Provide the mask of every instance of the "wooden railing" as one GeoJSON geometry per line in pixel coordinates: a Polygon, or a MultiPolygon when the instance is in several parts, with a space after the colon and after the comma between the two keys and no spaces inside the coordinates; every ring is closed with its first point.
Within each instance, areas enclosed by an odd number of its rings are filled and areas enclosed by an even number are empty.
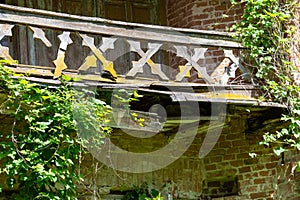
{"type": "Polygon", "coordinates": [[[86,80],[106,82],[129,83],[177,82],[181,83],[192,82],[217,85],[240,84],[245,82],[241,78],[249,75],[247,69],[242,66],[238,55],[243,48],[239,43],[234,41],[230,35],[222,32],[175,28],[113,21],[99,18],[86,17],[0,4],[0,57],[9,60],[18,60],[18,64],[11,67],[16,71],[30,74],[34,76],[42,76],[46,78],[55,78],[64,74],[86,80]],[[239,69],[239,78],[235,73],[239,69]]]}

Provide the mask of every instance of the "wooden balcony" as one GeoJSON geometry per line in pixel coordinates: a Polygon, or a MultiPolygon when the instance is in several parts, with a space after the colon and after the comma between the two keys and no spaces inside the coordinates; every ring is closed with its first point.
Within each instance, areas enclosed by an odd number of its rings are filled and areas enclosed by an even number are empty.
{"type": "Polygon", "coordinates": [[[64,74],[74,79],[74,85],[91,85],[103,88],[133,88],[146,92],[152,92],[170,95],[174,101],[213,101],[229,103],[255,104],[259,103],[256,99],[259,95],[258,88],[251,84],[251,72],[241,64],[240,53],[244,48],[239,43],[233,40],[229,33],[148,25],[115,21],[100,18],[86,17],[0,4],[0,57],[13,62],[6,66],[17,72],[27,74],[27,79],[37,82],[49,84],[60,84],[59,77],[64,74]],[[191,88],[192,92],[185,89],[191,88]]]}

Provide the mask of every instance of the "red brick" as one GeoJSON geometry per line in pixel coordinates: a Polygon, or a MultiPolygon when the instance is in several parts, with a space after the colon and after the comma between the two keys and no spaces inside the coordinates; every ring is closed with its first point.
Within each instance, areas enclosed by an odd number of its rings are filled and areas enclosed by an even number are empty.
{"type": "Polygon", "coordinates": [[[231,160],[230,165],[234,167],[238,167],[243,166],[244,163],[242,162],[244,161],[238,160],[234,161],[232,161],[231,160]]]}
{"type": "Polygon", "coordinates": [[[240,140],[234,141],[231,143],[235,146],[247,146],[248,144],[245,139],[241,138],[240,139],[240,140]]]}
{"type": "MultiPolygon", "coordinates": [[[[272,162],[278,162],[281,158],[282,157],[272,156],[271,159],[272,162]]],[[[294,158],[297,160],[300,160],[298,159],[294,158]]]]}
{"type": "Polygon", "coordinates": [[[227,139],[225,135],[221,135],[218,140],[219,144],[221,142],[227,141],[227,139]]]}
{"type": "Polygon", "coordinates": [[[227,169],[226,172],[226,174],[232,175],[236,175],[238,171],[236,170],[238,169],[227,169]]]}
{"type": "Polygon", "coordinates": [[[222,18],[222,22],[234,22],[235,20],[236,19],[232,16],[233,17],[228,17],[222,18]]]}
{"type": "Polygon", "coordinates": [[[246,187],[246,191],[249,193],[257,192],[257,186],[253,185],[254,186],[250,186],[246,187]]]}
{"type": "Polygon", "coordinates": [[[254,180],[254,184],[263,184],[267,181],[266,180],[262,178],[260,179],[256,179],[254,180]]]}
{"type": "Polygon", "coordinates": [[[211,163],[217,162],[221,162],[223,159],[223,157],[221,156],[214,156],[216,157],[211,157],[210,160],[211,163]]]}
{"type": "Polygon", "coordinates": [[[195,5],[197,7],[205,7],[209,4],[206,2],[196,2],[195,5]]]}
{"type": "Polygon", "coordinates": [[[257,164],[258,163],[258,159],[256,158],[250,158],[245,160],[244,161],[245,166],[246,165],[250,165],[257,164]]]}
{"type": "Polygon", "coordinates": [[[249,153],[241,153],[237,155],[237,159],[245,159],[250,158],[249,153]]]}
{"type": "Polygon", "coordinates": [[[262,176],[268,176],[269,175],[269,171],[262,171],[258,173],[262,176]]]}
{"type": "Polygon", "coordinates": [[[211,64],[214,63],[212,64],[217,63],[217,58],[209,58],[205,60],[206,64],[211,64]]]}
{"type": "Polygon", "coordinates": [[[251,147],[249,146],[241,146],[243,147],[239,147],[240,152],[251,152],[251,147]]]}
{"type": "Polygon", "coordinates": [[[276,170],[274,169],[272,170],[270,170],[271,175],[275,175],[276,174],[276,170]]]}
{"type": "Polygon", "coordinates": [[[234,160],[235,159],[235,155],[233,154],[228,154],[224,156],[224,161],[229,160],[234,160]]]}
{"type": "Polygon", "coordinates": [[[232,146],[232,142],[230,141],[226,141],[219,143],[219,147],[222,148],[231,148],[232,146]]]}
{"type": "Polygon", "coordinates": [[[216,23],[216,20],[214,19],[206,19],[208,20],[203,20],[203,24],[205,25],[214,24],[216,23]]]}
{"type": "Polygon", "coordinates": [[[252,172],[252,177],[255,178],[255,177],[259,177],[259,176],[258,172],[254,172],[253,174],[252,172]]]}
{"type": "Polygon", "coordinates": [[[205,169],[208,170],[216,170],[216,165],[214,164],[210,164],[212,165],[205,165],[205,169]]]}
{"type": "Polygon", "coordinates": [[[227,6],[223,5],[221,6],[216,6],[215,9],[217,11],[221,11],[219,10],[223,11],[226,11],[227,10],[227,6]]]}
{"type": "Polygon", "coordinates": [[[186,6],[186,11],[188,12],[192,12],[192,10],[194,6],[194,4],[192,3],[187,5],[186,6]]]}
{"type": "Polygon", "coordinates": [[[254,199],[257,198],[261,198],[269,196],[264,192],[259,192],[261,193],[253,193],[249,196],[252,196],[250,197],[254,199]]]}
{"type": "Polygon", "coordinates": [[[226,150],[224,149],[213,149],[210,153],[210,155],[224,155],[226,152],[226,150]]]}
{"type": "Polygon", "coordinates": [[[248,174],[244,174],[243,179],[246,180],[251,179],[251,181],[254,177],[255,176],[251,173],[246,173],[248,174]]]}
{"type": "Polygon", "coordinates": [[[193,16],[195,20],[196,19],[200,19],[201,20],[206,19],[210,16],[207,14],[198,14],[200,15],[195,15],[193,16]]]}
{"type": "Polygon", "coordinates": [[[252,183],[252,179],[247,179],[249,180],[243,180],[239,181],[239,185],[240,187],[247,186],[251,185],[252,183]]]}
{"type": "MultiPolygon", "coordinates": [[[[220,56],[224,55],[224,54],[223,50],[215,50],[217,51],[213,51],[213,56],[220,56]]],[[[231,139],[229,140],[233,139],[231,140],[236,139],[239,138],[236,136],[240,134],[228,134],[226,135],[227,139],[231,139]]]]}
{"type": "Polygon", "coordinates": [[[239,153],[239,149],[237,148],[231,148],[227,150],[227,154],[230,154],[239,153]]]}
{"type": "Polygon", "coordinates": [[[243,167],[239,169],[239,173],[251,172],[251,169],[248,165],[247,167],[243,167]]]}
{"type": "Polygon", "coordinates": [[[272,169],[276,167],[277,165],[277,163],[267,163],[266,166],[267,169],[272,169]]]}

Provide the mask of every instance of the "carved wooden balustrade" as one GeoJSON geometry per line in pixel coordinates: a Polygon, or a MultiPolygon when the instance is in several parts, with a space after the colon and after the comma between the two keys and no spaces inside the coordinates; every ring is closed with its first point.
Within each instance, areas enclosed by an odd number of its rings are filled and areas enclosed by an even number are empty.
{"type": "Polygon", "coordinates": [[[84,80],[103,82],[130,83],[175,83],[173,84],[192,82],[209,85],[226,85],[234,83],[249,72],[241,64],[238,55],[242,48],[240,44],[232,40],[229,34],[213,31],[205,31],[145,25],[113,21],[97,18],[85,17],[5,5],[0,5],[0,57],[9,60],[18,60],[18,64],[11,66],[15,71],[45,78],[56,78],[64,74],[84,80]]]}

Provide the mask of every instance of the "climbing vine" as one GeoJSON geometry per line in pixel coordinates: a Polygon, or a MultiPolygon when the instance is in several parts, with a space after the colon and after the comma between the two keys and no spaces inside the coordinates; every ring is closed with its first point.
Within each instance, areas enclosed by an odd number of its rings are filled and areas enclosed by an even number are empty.
{"type": "Polygon", "coordinates": [[[8,70],[1,63],[0,70],[0,87],[1,93],[6,95],[7,99],[1,104],[1,112],[11,118],[12,124],[1,124],[10,128],[1,132],[0,153],[1,165],[0,172],[7,177],[6,183],[9,188],[15,188],[18,192],[14,194],[13,199],[76,199],[77,192],[75,187],[82,179],[78,170],[81,155],[89,144],[98,144],[103,142],[103,138],[107,137],[111,130],[105,125],[111,108],[103,101],[96,99],[93,91],[82,89],[78,92],[65,81],[59,86],[44,86],[29,82],[22,76],[13,73],[8,70]]]}
{"type": "Polygon", "coordinates": [[[282,115],[282,120],[288,122],[288,127],[274,133],[266,133],[263,138],[262,144],[266,145],[275,144],[274,152],[278,155],[287,150],[293,148],[300,150],[300,134],[299,130],[300,124],[300,100],[299,95],[300,89],[295,80],[296,67],[293,55],[298,52],[298,34],[297,1],[293,0],[243,0],[239,2],[232,0],[233,5],[240,4],[244,4],[244,12],[241,21],[233,27],[236,32],[235,38],[239,38],[246,49],[244,59],[245,64],[251,66],[256,76],[256,83],[262,86],[265,92],[263,99],[267,101],[274,101],[284,105],[287,109],[289,113],[282,115]]]}

